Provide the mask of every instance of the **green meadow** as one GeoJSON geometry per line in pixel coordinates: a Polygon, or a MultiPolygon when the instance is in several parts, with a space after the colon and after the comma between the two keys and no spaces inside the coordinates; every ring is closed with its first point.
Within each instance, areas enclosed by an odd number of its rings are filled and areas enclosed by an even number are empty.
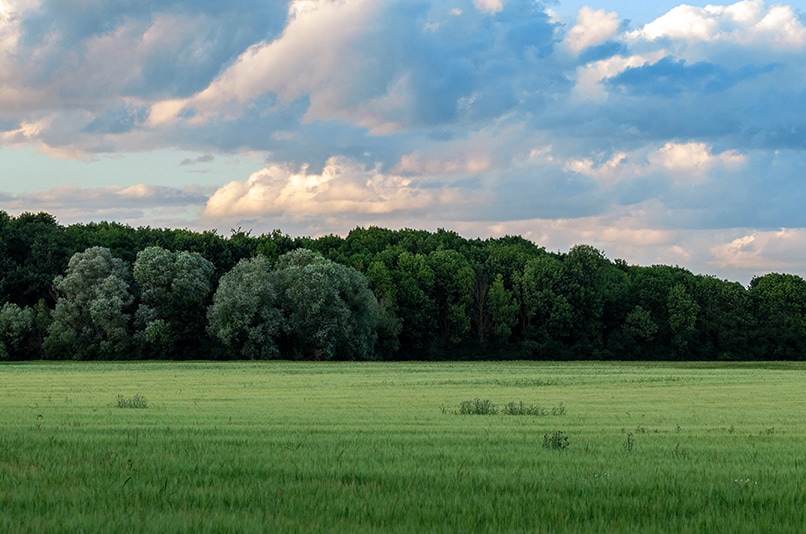
{"type": "Polygon", "coordinates": [[[173,363],[35,363],[0,365],[0,532],[799,532],[806,523],[806,364],[713,364],[492,362],[488,363],[173,363]],[[493,404],[495,415],[462,414],[469,407],[493,404]],[[509,403],[530,409],[531,415],[504,414],[509,403]]]}

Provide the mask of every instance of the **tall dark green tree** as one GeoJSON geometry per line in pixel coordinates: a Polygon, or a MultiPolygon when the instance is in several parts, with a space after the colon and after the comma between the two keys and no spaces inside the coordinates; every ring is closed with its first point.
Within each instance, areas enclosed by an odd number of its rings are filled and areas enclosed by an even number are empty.
{"type": "Polygon", "coordinates": [[[749,293],[755,314],[757,327],[753,338],[754,350],[758,358],[768,360],[806,360],[806,281],[801,277],[789,274],[772,273],[751,279],[749,293]]]}
{"type": "Polygon", "coordinates": [[[667,303],[669,327],[672,335],[672,345],[679,358],[683,359],[687,358],[690,341],[694,335],[696,322],[700,307],[682,284],[676,284],[670,289],[667,299],[667,303]]]}
{"type": "Polygon", "coordinates": [[[63,273],[71,256],[76,250],[68,236],[52,215],[45,213],[23,213],[16,218],[4,221],[3,238],[5,251],[4,268],[0,282],[0,290],[8,300],[22,306],[34,306],[39,300],[46,299],[53,306],[55,299],[51,290],[54,277],[63,273]]]}
{"type": "Polygon", "coordinates": [[[215,268],[211,262],[195,252],[173,252],[160,247],[148,247],[138,253],[133,269],[133,274],[141,292],[140,303],[135,316],[137,335],[146,358],[189,359],[209,356],[210,343],[206,333],[206,311],[212,293],[215,268]]]}
{"type": "Polygon", "coordinates": [[[402,320],[402,330],[400,336],[400,356],[406,359],[431,359],[439,357],[434,341],[438,336],[437,311],[433,290],[435,282],[435,276],[424,255],[401,252],[397,258],[396,264],[390,270],[394,281],[397,305],[397,316],[402,320]]]}
{"type": "Polygon", "coordinates": [[[553,255],[542,255],[528,261],[517,281],[518,293],[523,306],[524,320],[524,350],[529,357],[541,359],[555,359],[568,357],[574,334],[574,310],[566,295],[566,281],[564,264],[553,255]]]}
{"type": "Polygon", "coordinates": [[[456,251],[441,249],[430,253],[427,258],[427,264],[434,275],[433,296],[436,304],[437,322],[441,341],[447,346],[459,344],[471,332],[471,311],[473,303],[473,294],[476,281],[476,273],[463,255],[456,251]]]}
{"type": "Polygon", "coordinates": [[[697,342],[691,344],[690,353],[696,359],[740,360],[754,358],[753,350],[757,343],[753,342],[755,323],[749,293],[740,283],[720,280],[712,276],[703,276],[698,278],[695,296],[700,307],[696,328],[697,342]]]}

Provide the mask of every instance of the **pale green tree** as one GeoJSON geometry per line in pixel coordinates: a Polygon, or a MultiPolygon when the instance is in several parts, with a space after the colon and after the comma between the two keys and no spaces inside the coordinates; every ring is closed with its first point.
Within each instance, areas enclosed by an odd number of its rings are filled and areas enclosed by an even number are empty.
{"type": "Polygon", "coordinates": [[[283,315],[279,307],[276,284],[277,276],[272,270],[269,260],[263,254],[251,259],[242,260],[229,272],[224,275],[221,279],[208,312],[209,332],[222,342],[230,356],[234,358],[261,359],[276,358],[280,356],[277,342],[283,330],[283,315]]]}
{"type": "Polygon", "coordinates": [[[333,262],[310,250],[299,249],[285,254],[279,258],[276,266],[279,302],[285,317],[285,335],[283,344],[289,355],[295,358],[357,360],[375,358],[375,346],[381,311],[377,300],[368,286],[366,277],[353,268],[333,262]]]}
{"type": "Polygon", "coordinates": [[[57,358],[90,359],[114,359],[130,357],[131,343],[130,322],[131,318],[130,309],[134,301],[131,289],[131,273],[125,262],[113,256],[108,248],[92,247],[71,257],[64,275],[56,277],[53,284],[54,292],[58,297],[44,346],[46,353],[57,358]]]}

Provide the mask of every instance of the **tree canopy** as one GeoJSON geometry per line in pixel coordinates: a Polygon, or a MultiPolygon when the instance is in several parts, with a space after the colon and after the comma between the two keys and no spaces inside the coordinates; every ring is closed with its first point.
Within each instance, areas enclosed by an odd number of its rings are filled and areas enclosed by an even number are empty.
{"type": "Polygon", "coordinates": [[[345,236],[291,237],[278,230],[257,236],[239,230],[226,237],[211,231],[135,228],[113,222],[63,226],[47,213],[12,216],[0,211],[0,359],[61,358],[90,359],[290,358],[297,359],[579,359],[798,360],[806,358],[806,280],[794,274],[772,273],[755,278],[747,285],[696,274],[678,266],[637,266],[607,258],[604,252],[583,243],[557,254],[515,235],[491,239],[466,239],[448,230],[357,228],[345,236]]]}

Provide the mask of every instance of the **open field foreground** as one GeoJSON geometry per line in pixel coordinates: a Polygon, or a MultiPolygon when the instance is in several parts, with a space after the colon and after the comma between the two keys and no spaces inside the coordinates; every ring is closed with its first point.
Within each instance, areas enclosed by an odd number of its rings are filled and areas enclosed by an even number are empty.
{"type": "Polygon", "coordinates": [[[0,532],[735,532],[799,532],[806,522],[806,365],[795,364],[458,363],[139,363],[31,363],[0,366],[0,532]],[[483,408],[487,399],[498,407],[496,415],[460,415],[462,401],[465,409],[483,408]],[[509,411],[537,411],[537,415],[504,415],[510,401],[509,411]]]}

